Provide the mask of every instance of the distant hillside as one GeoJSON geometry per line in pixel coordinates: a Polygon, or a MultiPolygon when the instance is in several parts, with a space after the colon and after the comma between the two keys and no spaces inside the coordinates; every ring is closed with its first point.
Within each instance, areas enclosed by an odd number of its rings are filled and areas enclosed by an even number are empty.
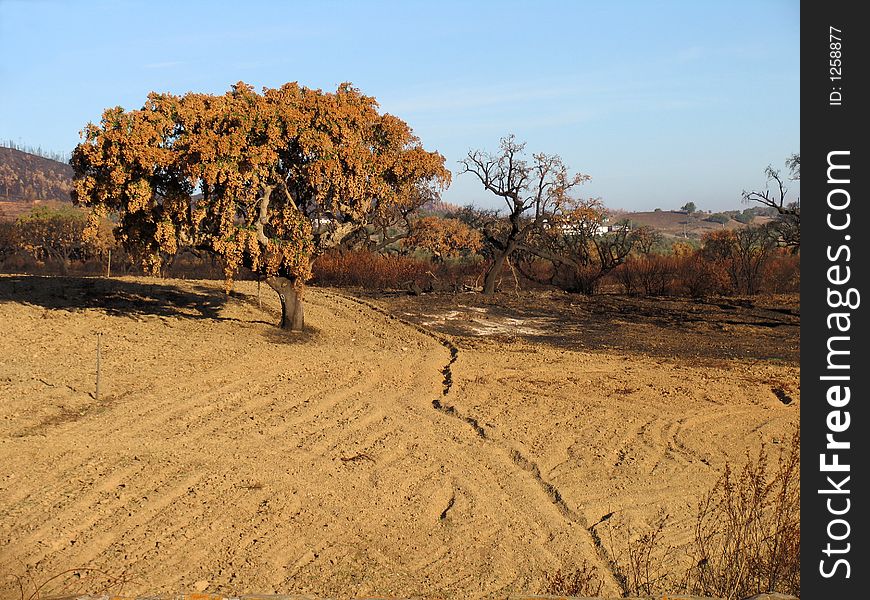
{"type": "Polygon", "coordinates": [[[7,217],[14,217],[29,210],[35,204],[50,202],[58,202],[69,203],[73,171],[67,164],[11,148],[0,147],[0,211],[7,217]]]}
{"type": "Polygon", "coordinates": [[[431,213],[442,216],[460,211],[463,208],[458,205],[443,201],[439,200],[429,200],[421,206],[421,210],[428,213],[431,213]]]}
{"type": "MultiPolygon", "coordinates": [[[[705,233],[725,229],[738,229],[747,225],[732,218],[724,224],[708,220],[712,215],[705,213],[694,213],[690,215],[681,211],[655,211],[653,212],[626,212],[615,215],[618,220],[627,219],[637,224],[651,227],[666,235],[676,237],[700,237],[705,233]]],[[[770,217],[755,216],[750,224],[757,225],[770,221],[770,217]]]]}

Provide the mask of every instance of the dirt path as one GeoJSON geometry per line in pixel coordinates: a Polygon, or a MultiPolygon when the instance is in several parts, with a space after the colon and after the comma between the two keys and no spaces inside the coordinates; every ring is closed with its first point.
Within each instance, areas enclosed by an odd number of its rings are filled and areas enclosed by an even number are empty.
{"type": "MultiPolygon", "coordinates": [[[[238,284],[247,298],[223,298],[216,283],[149,280],[70,280],[0,278],[0,467],[0,572],[43,580],[69,569],[93,568],[133,578],[122,591],[130,595],[181,591],[311,593],[340,597],[393,594],[456,597],[502,597],[513,591],[538,590],[543,572],[601,559],[576,502],[562,499],[529,458],[521,460],[507,437],[481,436],[469,423],[432,403],[453,401],[454,391],[444,396],[444,368],[451,359],[450,351],[433,338],[335,293],[311,290],[305,295],[311,334],[287,337],[276,332],[270,315],[256,308],[254,283],[238,284]],[[96,331],[102,331],[102,398],[93,398],[96,331]]],[[[56,580],[55,590],[86,591],[96,583],[71,573],[56,580]]],[[[16,596],[14,581],[6,578],[0,596],[16,596]]],[[[277,310],[271,294],[263,296],[268,311],[277,310]]]]}

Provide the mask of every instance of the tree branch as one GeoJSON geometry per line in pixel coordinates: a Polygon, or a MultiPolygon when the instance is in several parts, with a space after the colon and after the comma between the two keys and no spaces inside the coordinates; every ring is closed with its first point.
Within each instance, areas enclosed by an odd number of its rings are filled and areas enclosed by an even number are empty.
{"type": "Polygon", "coordinates": [[[269,211],[269,205],[271,194],[275,186],[268,186],[264,188],[264,192],[260,199],[259,208],[259,213],[258,218],[255,224],[258,242],[264,246],[268,245],[268,239],[265,233],[264,229],[268,221],[269,211]]]}

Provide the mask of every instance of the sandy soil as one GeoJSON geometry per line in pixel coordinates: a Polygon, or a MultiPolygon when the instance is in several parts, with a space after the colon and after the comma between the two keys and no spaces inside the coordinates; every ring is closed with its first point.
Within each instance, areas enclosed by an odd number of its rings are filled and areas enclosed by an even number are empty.
{"type": "MultiPolygon", "coordinates": [[[[633,525],[650,522],[662,506],[674,517],[673,542],[682,543],[698,496],[716,480],[725,460],[740,460],[746,450],[785,439],[799,418],[798,366],[778,361],[700,363],[620,352],[582,351],[518,339],[433,336],[361,301],[327,289],[306,291],[308,333],[287,336],[275,328],[276,298],[264,287],[262,310],[257,307],[256,284],[242,281],[231,298],[221,293],[221,283],[133,278],[117,280],[0,276],[0,573],[31,576],[38,582],[69,569],[94,568],[129,579],[124,594],[206,591],[228,593],[308,593],[343,598],[379,595],[498,599],[512,592],[539,592],[544,573],[589,561],[606,574],[606,555],[587,528],[612,511],[633,525]],[[96,333],[101,331],[101,396],[94,398],[96,333]]],[[[100,579],[81,571],[59,577],[42,592],[97,591],[100,579]]],[[[0,597],[17,597],[14,579],[3,579],[0,597]]],[[[614,582],[605,576],[605,591],[617,594],[614,582]]]]}

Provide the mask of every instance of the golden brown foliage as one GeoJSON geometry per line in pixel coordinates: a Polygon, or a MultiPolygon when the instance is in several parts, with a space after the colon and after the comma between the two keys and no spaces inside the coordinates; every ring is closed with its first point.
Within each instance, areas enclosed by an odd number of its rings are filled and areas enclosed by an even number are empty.
{"type": "Polygon", "coordinates": [[[372,221],[421,199],[421,187],[435,192],[450,183],[442,155],[424,150],[406,123],[393,116],[379,114],[376,101],[345,83],[331,94],[290,83],[258,93],[242,81],[220,96],[190,93],[183,96],[151,93],[142,109],[126,111],[119,107],[106,110],[99,125],[88,124],[70,162],[75,170],[73,199],[99,216],[117,212],[119,241],[142,256],[143,264],[156,272],[165,258],[185,246],[215,252],[225,261],[228,284],[242,265],[265,277],[284,277],[301,284],[310,276],[310,260],[324,248],[336,245],[372,221]]]}
{"type": "Polygon", "coordinates": [[[404,242],[410,248],[419,248],[430,252],[436,260],[441,261],[448,258],[457,258],[461,256],[475,253],[481,249],[482,245],[481,234],[458,219],[430,216],[417,220],[413,225],[409,236],[404,242]]]}

